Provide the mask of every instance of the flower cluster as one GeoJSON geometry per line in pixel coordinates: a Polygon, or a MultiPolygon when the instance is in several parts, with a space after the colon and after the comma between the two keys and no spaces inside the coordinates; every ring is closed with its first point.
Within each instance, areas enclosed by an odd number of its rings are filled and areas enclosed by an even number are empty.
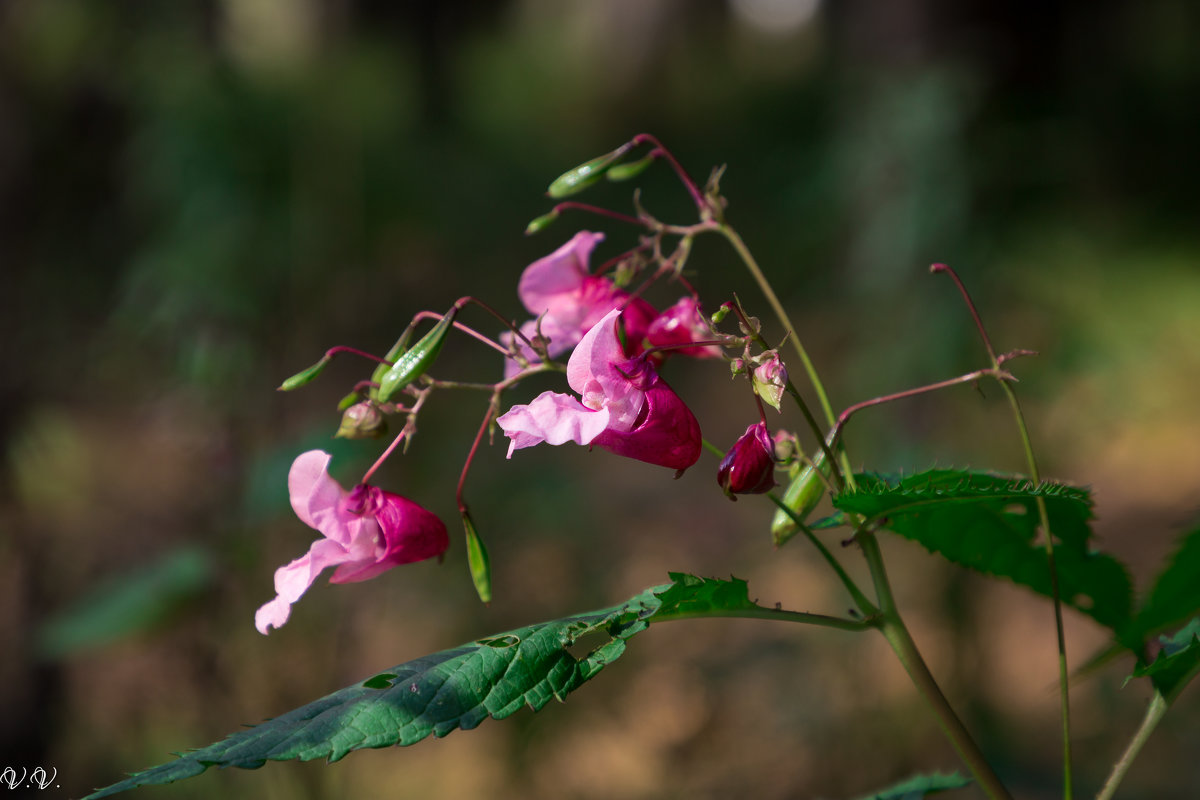
{"type": "Polygon", "coordinates": [[[509,458],[514,451],[541,443],[556,445],[571,441],[585,446],[594,444],[619,455],[681,471],[696,463],[702,447],[699,423],[681,399],[665,383],[644,355],[626,357],[617,335],[618,311],[610,311],[584,335],[568,361],[567,382],[581,397],[546,391],[526,405],[516,405],[496,421],[510,440],[509,458]]]}

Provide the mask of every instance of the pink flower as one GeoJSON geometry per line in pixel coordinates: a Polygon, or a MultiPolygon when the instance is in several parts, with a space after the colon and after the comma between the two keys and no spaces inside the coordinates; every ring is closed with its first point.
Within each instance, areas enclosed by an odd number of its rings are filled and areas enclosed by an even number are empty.
{"type": "Polygon", "coordinates": [[[583,445],[598,445],[616,454],[682,471],[696,462],[702,448],[698,422],[680,398],[672,391],[643,356],[626,358],[617,336],[618,311],[610,311],[586,333],[570,357],[567,369],[568,383],[582,398],[546,391],[527,405],[516,405],[496,421],[510,439],[509,458],[515,450],[543,443],[558,445],[570,441],[583,445]]]}
{"type": "MultiPolygon", "coordinates": [[[[612,309],[622,309],[627,343],[626,355],[633,355],[641,351],[641,344],[651,320],[658,314],[646,300],[633,297],[606,278],[589,274],[588,262],[595,245],[605,237],[602,233],[581,231],[551,254],[530,264],[523,273],[518,284],[518,294],[527,310],[541,321],[541,331],[549,341],[548,352],[552,358],[567,352],[581,340],[584,334],[612,309]]],[[[521,333],[532,339],[537,327],[536,319],[521,325],[521,333]]],[[[537,363],[537,354],[520,342],[521,353],[533,363],[537,363]]],[[[510,377],[521,368],[510,358],[506,364],[506,377],[510,377]]],[[[510,345],[515,336],[504,334],[501,340],[510,345]]]]}
{"type": "MultiPolygon", "coordinates": [[[[650,323],[647,332],[647,339],[650,345],[656,347],[674,345],[684,345],[694,342],[713,339],[713,334],[702,314],[698,300],[690,296],[685,296],[672,306],[664,311],[650,323]]],[[[721,347],[714,345],[702,345],[694,347],[682,347],[663,352],[662,355],[678,354],[695,357],[721,357],[721,347]]]]}
{"type": "Polygon", "coordinates": [[[449,541],[445,526],[435,515],[408,499],[362,483],[348,493],[326,472],[332,455],[319,450],[302,453],[293,463],[288,478],[291,505],[301,521],[320,532],[325,537],[315,541],[305,555],[276,570],[274,580],[277,597],[260,608],[255,615],[255,627],[264,634],[283,625],[289,617],[291,605],[297,601],[326,568],[335,567],[330,583],[346,583],[368,580],[397,565],[419,561],[439,555],[447,549],[449,541]]]}
{"type": "Polygon", "coordinates": [[[763,421],[748,427],[745,432],[730,449],[720,463],[717,476],[718,483],[732,500],[735,494],[750,494],[765,493],[776,485],[774,478],[775,456],[774,442],[763,421]]]}

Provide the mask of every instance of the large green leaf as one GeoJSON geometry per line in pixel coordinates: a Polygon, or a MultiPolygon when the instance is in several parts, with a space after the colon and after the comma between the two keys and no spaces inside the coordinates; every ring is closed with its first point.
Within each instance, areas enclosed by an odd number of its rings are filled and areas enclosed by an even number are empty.
{"type": "Polygon", "coordinates": [[[256,768],[271,760],[340,759],[352,750],[414,744],[432,734],[441,738],[457,728],[470,729],[489,717],[501,719],[527,706],[538,711],[552,698],[561,700],[622,654],[627,640],[647,627],[650,621],[760,608],[749,600],[745,581],[707,579],[672,572],[672,583],[653,587],[615,607],[512,630],[390,668],[358,683],[211,745],[181,755],[178,759],[136,774],[90,795],[88,799],[104,797],[139,786],[168,783],[200,774],[210,766],[256,768]],[[582,636],[604,632],[611,637],[580,658],[569,651],[582,636]]]}
{"type": "Polygon", "coordinates": [[[929,775],[918,775],[880,791],[861,798],[861,800],[923,800],[926,796],[950,790],[966,787],[972,783],[970,779],[955,772],[948,775],[937,773],[929,775]]]}
{"type": "Polygon", "coordinates": [[[1127,571],[1118,560],[1090,549],[1091,499],[1085,489],[1047,482],[1036,484],[1025,478],[978,472],[936,469],[901,478],[871,474],[857,475],[858,490],[841,494],[833,501],[839,509],[863,515],[867,520],[913,540],[953,562],[990,575],[1005,577],[1049,597],[1052,592],[1048,562],[1043,545],[1036,540],[1039,524],[1037,497],[1044,499],[1054,540],[1060,595],[1063,601],[1116,631],[1129,623],[1133,590],[1127,571]]]}
{"type": "Polygon", "coordinates": [[[1200,618],[1194,618],[1173,636],[1160,637],[1162,649],[1157,658],[1151,664],[1138,666],[1130,677],[1149,677],[1157,689],[1168,701],[1173,700],[1186,684],[1200,672],[1200,618]]]}

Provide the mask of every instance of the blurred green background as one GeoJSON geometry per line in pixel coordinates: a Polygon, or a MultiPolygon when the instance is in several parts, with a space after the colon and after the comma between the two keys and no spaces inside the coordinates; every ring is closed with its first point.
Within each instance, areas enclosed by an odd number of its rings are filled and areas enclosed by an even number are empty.
{"type": "MultiPolygon", "coordinates": [[[[517,318],[519,270],[584,227],[610,231],[596,262],[632,246],[631,231],[570,215],[536,238],[522,237],[525,222],[548,209],[543,189],[561,171],[647,130],[666,142],[698,179],[725,162],[729,216],[770,274],[839,406],[984,366],[984,354],[950,282],[926,274],[933,260],[955,265],[973,291],[999,347],[1041,351],[1014,366],[1045,473],[1095,488],[1098,536],[1145,581],[1197,513],[1200,364],[1200,102],[1199,6],[1184,1],[1015,3],[615,0],[428,3],[375,0],[12,0],[0,5],[0,453],[0,694],[3,765],[55,766],[65,798],[298,705],[391,665],[516,625],[617,602],[677,570],[748,578],[759,601],[840,614],[846,601],[800,542],[772,551],[765,500],[726,501],[716,489],[711,456],[675,483],[666,471],[579,448],[534,448],[506,463],[501,442],[483,451],[468,481],[468,501],[493,553],[495,602],[483,608],[471,590],[454,507],[454,485],[487,398],[442,396],[426,411],[409,455],[389,461],[378,483],[414,498],[447,520],[454,542],[445,563],[408,566],[366,584],[312,587],[285,628],[262,638],[251,625],[276,567],[306,550],[312,535],[287,509],[285,471],[302,449],[327,447],[347,485],[379,452],[374,444],[331,442],[337,399],[367,368],[342,360],[306,391],[282,397],[273,387],[338,342],[382,353],[413,314],[473,293],[517,318]]],[[[956,760],[880,638],[738,621],[657,628],[567,704],[408,749],[354,753],[338,766],[286,764],[208,775],[145,795],[186,798],[480,797],[601,798],[853,797],[920,769],[955,769],[956,760]]],[[[988,585],[902,542],[885,542],[897,592],[935,673],[1020,797],[1056,797],[1058,757],[1053,625],[1048,605],[1008,585],[988,585]]],[[[1022,469],[1019,446],[999,393],[985,385],[879,409],[856,419],[846,438],[855,462],[879,470],[949,465],[1022,469]]],[[[1091,794],[1135,727],[1147,689],[1121,685],[1127,662],[1080,683],[1074,695],[1079,790],[1091,794]]],[[[1196,692],[1186,693],[1129,778],[1129,797],[1192,798],[1200,779],[1196,692]]],[[[671,362],[666,373],[714,442],[727,447],[753,418],[753,407],[719,362],[671,362]]],[[[765,320],[768,310],[729,250],[715,238],[696,247],[694,280],[712,308],[736,292],[765,320]]],[[[450,341],[436,371],[441,378],[495,379],[499,360],[465,338],[450,341]]],[[[687,198],[663,167],[644,177],[643,202],[660,217],[687,222],[687,198]]],[[[1085,618],[1067,618],[1072,662],[1078,665],[1106,640],[1085,618]]],[[[630,210],[629,185],[602,187],[586,199],[630,210]]]]}

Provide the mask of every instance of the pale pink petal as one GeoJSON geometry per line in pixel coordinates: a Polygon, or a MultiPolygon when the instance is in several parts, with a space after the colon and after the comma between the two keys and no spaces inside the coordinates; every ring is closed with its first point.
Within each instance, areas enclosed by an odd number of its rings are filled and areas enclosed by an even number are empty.
{"type": "Polygon", "coordinates": [[[608,409],[612,419],[611,426],[620,430],[627,430],[632,427],[644,405],[644,392],[631,381],[628,373],[619,367],[627,361],[617,335],[616,329],[620,312],[614,310],[609,312],[585,334],[568,361],[567,376],[569,385],[581,395],[583,405],[592,409],[608,409]]]}
{"type": "Polygon", "coordinates": [[[588,444],[600,434],[609,424],[610,416],[607,409],[593,410],[586,407],[573,397],[561,393],[544,392],[527,405],[517,405],[497,419],[497,423],[510,439],[509,458],[515,450],[543,443],[558,445],[571,441],[580,444],[588,444]]]}
{"type": "Polygon", "coordinates": [[[345,563],[352,558],[347,550],[335,541],[322,538],[313,543],[307,553],[275,571],[274,581],[277,597],[265,604],[255,613],[255,628],[266,635],[271,627],[280,628],[287,620],[290,614],[290,606],[302,596],[324,569],[345,563]]]}
{"type": "Polygon", "coordinates": [[[318,449],[303,453],[294,460],[288,476],[289,495],[293,510],[304,523],[341,544],[349,544],[349,538],[345,525],[350,519],[343,510],[343,501],[349,494],[326,472],[332,455],[318,449]]]}
{"type": "Polygon", "coordinates": [[[549,312],[555,316],[562,316],[568,309],[563,307],[575,301],[568,296],[578,290],[588,273],[590,255],[596,244],[605,237],[602,233],[580,231],[574,237],[551,254],[531,263],[522,274],[518,286],[518,295],[528,310],[536,316],[549,312]]]}

